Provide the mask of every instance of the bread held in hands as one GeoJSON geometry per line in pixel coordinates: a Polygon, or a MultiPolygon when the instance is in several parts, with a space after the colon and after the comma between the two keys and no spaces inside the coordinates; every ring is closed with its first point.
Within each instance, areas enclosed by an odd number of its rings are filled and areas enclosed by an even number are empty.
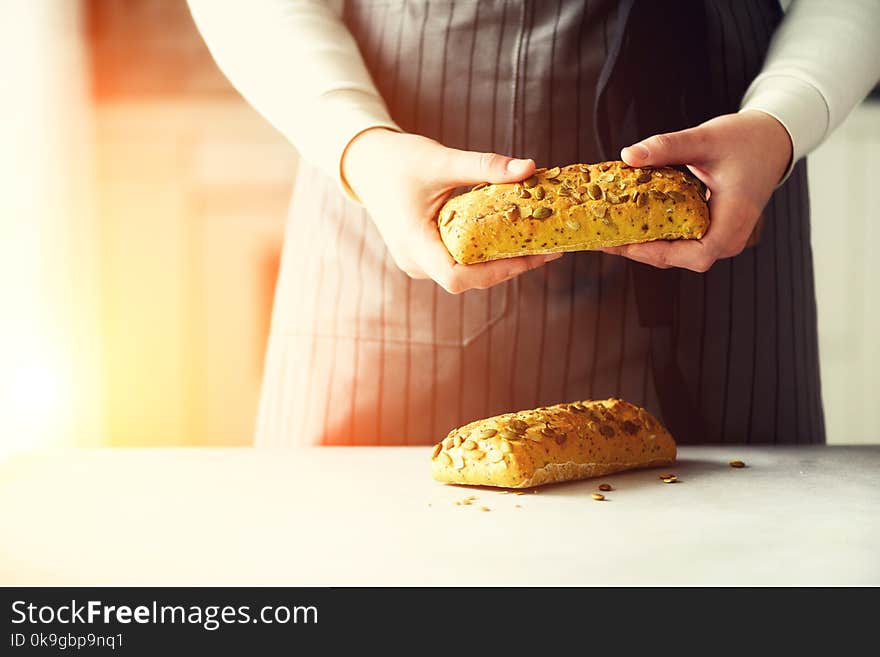
{"type": "Polygon", "coordinates": [[[456,262],[468,264],[515,256],[595,249],[661,239],[700,239],[708,228],[709,218],[705,186],[691,173],[672,168],[632,168],[619,160],[597,164],[578,164],[539,170],[528,179],[518,183],[480,184],[468,192],[452,198],[442,207],[438,217],[440,236],[456,262]]]}

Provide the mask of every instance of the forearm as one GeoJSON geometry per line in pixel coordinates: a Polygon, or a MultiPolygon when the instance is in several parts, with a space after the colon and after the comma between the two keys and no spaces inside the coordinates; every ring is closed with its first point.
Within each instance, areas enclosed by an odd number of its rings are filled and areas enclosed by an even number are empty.
{"type": "Polygon", "coordinates": [[[303,158],[314,164],[339,181],[341,157],[348,143],[363,130],[379,126],[397,129],[367,70],[354,39],[328,2],[317,0],[188,0],[192,15],[215,60],[237,90],[298,149],[303,158]]]}
{"type": "Polygon", "coordinates": [[[742,102],[742,110],[760,110],[775,117],[789,132],[793,148],[792,165],[819,145],[867,94],[880,77],[880,0],[795,0],[773,39],[762,71],[747,89],[742,102]]]}

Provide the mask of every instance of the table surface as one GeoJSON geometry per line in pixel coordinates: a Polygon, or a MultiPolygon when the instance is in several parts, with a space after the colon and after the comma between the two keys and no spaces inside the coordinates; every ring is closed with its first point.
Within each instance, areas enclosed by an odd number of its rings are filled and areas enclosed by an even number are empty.
{"type": "Polygon", "coordinates": [[[220,449],[109,449],[30,452],[8,457],[0,466],[0,584],[47,585],[839,585],[880,585],[880,446],[840,447],[718,447],[681,447],[677,465],[662,469],[677,473],[681,484],[663,484],[656,469],[623,473],[596,480],[555,485],[525,494],[439,484],[429,477],[429,448],[321,448],[290,450],[220,449]],[[600,481],[615,486],[603,503],[590,499],[600,481]],[[744,459],[747,469],[731,469],[730,459],[744,459]],[[471,494],[477,498],[470,506],[454,504],[471,494]]]}

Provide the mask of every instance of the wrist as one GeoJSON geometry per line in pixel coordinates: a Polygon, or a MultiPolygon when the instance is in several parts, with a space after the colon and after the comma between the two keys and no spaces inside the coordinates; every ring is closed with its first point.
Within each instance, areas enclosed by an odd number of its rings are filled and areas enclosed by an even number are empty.
{"type": "Polygon", "coordinates": [[[340,163],[340,172],[343,184],[351,190],[356,198],[360,198],[358,189],[369,172],[375,170],[378,162],[382,162],[383,154],[401,133],[382,126],[365,129],[350,140],[344,151],[340,163]]]}
{"type": "Polygon", "coordinates": [[[791,168],[794,149],[792,136],[786,126],[773,115],[758,109],[741,109],[739,114],[752,121],[758,133],[758,140],[765,152],[773,155],[772,159],[775,184],[782,183],[791,168]]]}

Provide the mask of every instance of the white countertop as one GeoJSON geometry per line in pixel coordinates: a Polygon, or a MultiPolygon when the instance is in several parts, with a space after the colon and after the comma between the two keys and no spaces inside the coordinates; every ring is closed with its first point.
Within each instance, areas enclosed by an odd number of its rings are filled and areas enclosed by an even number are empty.
{"type": "Polygon", "coordinates": [[[678,464],[661,470],[675,472],[682,483],[664,485],[655,469],[554,486],[523,495],[439,484],[429,477],[429,448],[322,448],[298,450],[212,449],[117,449],[32,452],[13,456],[0,464],[0,584],[11,585],[719,585],[880,585],[880,446],[842,447],[681,447],[678,464]],[[615,486],[603,503],[589,499],[601,481],[615,486]],[[478,497],[470,507],[453,504],[471,494],[478,497]],[[729,468],[730,459],[745,460],[747,469],[729,468]]]}

